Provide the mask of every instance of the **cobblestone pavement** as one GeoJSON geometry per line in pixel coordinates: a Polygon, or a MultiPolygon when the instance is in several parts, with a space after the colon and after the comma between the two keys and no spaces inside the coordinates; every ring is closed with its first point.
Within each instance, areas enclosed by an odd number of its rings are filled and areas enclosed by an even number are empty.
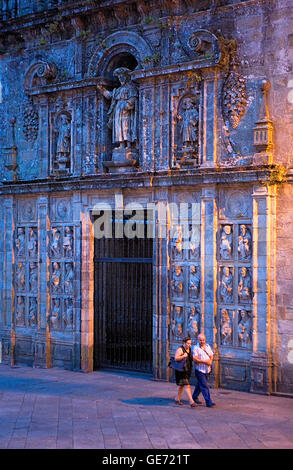
{"type": "Polygon", "coordinates": [[[293,400],[289,398],[251,394],[242,392],[220,389],[211,390],[212,397],[216,404],[215,408],[200,406],[192,410],[185,400],[185,406],[175,406],[174,401],[177,386],[173,383],[155,381],[147,376],[105,371],[97,371],[88,374],[57,369],[37,369],[26,367],[12,367],[0,364],[0,449],[186,449],[253,449],[293,448],[293,400]]]}

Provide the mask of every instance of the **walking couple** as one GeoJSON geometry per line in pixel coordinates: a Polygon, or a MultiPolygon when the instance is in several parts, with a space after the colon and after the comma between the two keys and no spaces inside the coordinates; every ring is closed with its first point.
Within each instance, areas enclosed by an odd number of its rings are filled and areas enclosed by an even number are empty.
{"type": "Polygon", "coordinates": [[[198,334],[198,342],[191,351],[191,337],[186,337],[183,341],[183,345],[178,348],[175,355],[175,361],[178,362],[185,360],[184,370],[180,371],[175,369],[175,375],[176,383],[179,387],[177,396],[175,402],[179,405],[184,405],[181,401],[181,397],[184,387],[185,387],[188,397],[190,406],[194,408],[201,403],[198,397],[200,393],[202,393],[207,407],[211,407],[215,406],[211,399],[207,379],[208,375],[211,370],[211,366],[213,361],[213,353],[210,347],[206,342],[205,334],[198,334]],[[190,381],[189,383],[192,370],[193,361],[195,364],[195,374],[197,381],[193,394],[191,394],[190,381]]]}

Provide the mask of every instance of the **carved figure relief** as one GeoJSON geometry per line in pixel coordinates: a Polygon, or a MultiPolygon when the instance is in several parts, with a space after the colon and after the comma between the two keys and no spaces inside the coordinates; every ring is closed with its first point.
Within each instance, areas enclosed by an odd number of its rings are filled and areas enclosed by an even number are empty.
{"type": "Polygon", "coordinates": [[[58,329],[60,326],[61,311],[60,300],[59,298],[53,298],[52,301],[52,309],[50,318],[50,322],[53,329],[58,329]]]}
{"type": "Polygon", "coordinates": [[[172,258],[176,260],[177,259],[182,259],[183,257],[183,251],[182,232],[182,228],[181,226],[177,226],[175,230],[175,231],[172,242],[172,258]]]}
{"type": "Polygon", "coordinates": [[[55,157],[53,160],[53,169],[61,173],[66,173],[70,172],[71,166],[71,130],[72,126],[71,121],[72,121],[71,114],[66,111],[62,111],[56,116],[55,120],[56,148],[56,152],[55,157]]]}
{"type": "Polygon", "coordinates": [[[200,274],[198,270],[198,266],[192,265],[191,267],[190,265],[189,280],[189,295],[191,299],[197,299],[199,298],[200,288],[200,274]]]}
{"type": "Polygon", "coordinates": [[[24,326],[25,322],[25,299],[23,296],[19,296],[17,297],[16,306],[16,318],[15,316],[17,326],[24,326]]]}
{"type": "Polygon", "coordinates": [[[73,300],[69,298],[65,298],[64,305],[64,313],[63,317],[65,328],[70,330],[73,329],[73,300]]]}
{"type": "Polygon", "coordinates": [[[238,336],[239,344],[242,348],[247,348],[251,346],[252,340],[252,320],[249,312],[243,309],[239,311],[238,336]]]}
{"type": "Polygon", "coordinates": [[[103,85],[97,85],[97,89],[101,92],[106,99],[111,100],[111,104],[108,113],[108,125],[112,130],[112,142],[115,147],[135,147],[137,140],[137,124],[138,102],[138,91],[136,86],[131,79],[131,71],[125,67],[119,67],[112,74],[119,79],[121,85],[113,90],[113,92],[108,91],[103,85]]]}
{"type": "Polygon", "coordinates": [[[223,267],[222,270],[220,282],[220,289],[219,287],[220,294],[220,298],[223,303],[232,303],[233,301],[233,281],[232,268],[228,267],[223,267]]]}
{"type": "Polygon", "coordinates": [[[197,152],[198,148],[198,135],[199,113],[198,107],[199,105],[197,98],[189,95],[182,99],[182,103],[177,114],[177,118],[179,122],[179,127],[181,138],[182,146],[182,150],[187,151],[193,152],[197,152]]]}
{"type": "Polygon", "coordinates": [[[28,253],[30,257],[36,257],[37,255],[37,237],[36,230],[32,227],[29,228],[28,241],[28,253]]]}
{"type": "Polygon", "coordinates": [[[242,302],[246,302],[251,300],[251,286],[252,288],[251,278],[249,270],[245,267],[241,267],[240,270],[239,282],[238,287],[238,291],[239,301],[242,302]]]}
{"type": "Polygon", "coordinates": [[[183,306],[173,305],[172,320],[172,333],[174,338],[182,339],[184,332],[184,323],[183,306]]]}
{"type": "Polygon", "coordinates": [[[221,259],[228,260],[226,259],[231,259],[232,255],[233,241],[233,236],[232,229],[230,225],[225,225],[222,229],[220,237],[220,253],[221,259]]]}
{"type": "Polygon", "coordinates": [[[20,227],[17,229],[16,248],[16,255],[20,257],[24,256],[25,254],[25,232],[24,228],[20,227]]]}
{"type": "Polygon", "coordinates": [[[250,231],[246,225],[242,224],[239,228],[238,247],[238,252],[239,258],[245,260],[250,258],[251,256],[251,239],[252,239],[250,231]]]}
{"type": "Polygon", "coordinates": [[[36,326],[37,322],[37,299],[34,297],[30,297],[29,302],[29,308],[28,321],[28,325],[31,326],[36,326]]]}
{"type": "Polygon", "coordinates": [[[52,268],[51,282],[52,292],[60,292],[61,290],[61,272],[59,263],[55,262],[54,261],[52,268]]]}
{"type": "Polygon", "coordinates": [[[233,341],[232,337],[233,331],[233,326],[231,318],[227,309],[221,309],[221,324],[220,328],[221,344],[225,346],[232,345],[232,341],[233,341]]]}
{"type": "Polygon", "coordinates": [[[193,260],[194,259],[198,259],[200,255],[200,227],[196,226],[191,226],[190,229],[189,251],[189,259],[193,260]]]}
{"type": "Polygon", "coordinates": [[[67,257],[72,257],[73,255],[73,231],[72,227],[67,226],[65,229],[63,241],[64,256],[67,257]]]}
{"type": "Polygon", "coordinates": [[[60,229],[55,227],[51,229],[51,243],[50,247],[52,256],[56,257],[60,257],[61,255],[61,236],[60,229]]]}
{"type": "Polygon", "coordinates": [[[181,266],[177,265],[173,267],[173,270],[171,284],[172,294],[175,296],[182,296],[183,294],[183,284],[184,280],[183,275],[183,270],[181,266]]]}
{"type": "Polygon", "coordinates": [[[190,306],[189,308],[188,315],[188,320],[187,331],[188,335],[192,338],[196,338],[197,337],[199,333],[200,323],[200,314],[198,309],[194,306],[190,306]]]}
{"type": "Polygon", "coordinates": [[[26,284],[25,283],[25,267],[23,262],[18,262],[16,272],[16,287],[18,291],[25,291],[26,284]]]}
{"type": "Polygon", "coordinates": [[[65,293],[72,293],[73,291],[73,285],[74,275],[73,264],[71,263],[65,263],[65,280],[64,285],[65,293]]]}
{"type": "Polygon", "coordinates": [[[30,291],[33,292],[37,292],[38,288],[38,270],[37,266],[35,262],[31,262],[29,266],[29,277],[30,291]]]}

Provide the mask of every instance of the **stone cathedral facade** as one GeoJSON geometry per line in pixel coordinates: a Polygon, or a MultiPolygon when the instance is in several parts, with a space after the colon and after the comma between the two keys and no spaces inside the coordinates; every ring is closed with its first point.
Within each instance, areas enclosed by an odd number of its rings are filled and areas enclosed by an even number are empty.
{"type": "Polygon", "coordinates": [[[1,0],[0,13],[0,361],[9,364],[25,364],[36,367],[60,367],[89,372],[101,366],[151,372],[155,379],[170,380],[169,358],[187,334],[195,341],[201,330],[216,353],[212,375],[216,386],[262,393],[293,393],[293,234],[292,178],[293,150],[293,11],[291,0],[1,0]],[[140,221],[130,210],[134,229],[141,225],[149,237],[126,238],[124,212],[138,203],[145,214],[140,221]],[[95,235],[96,222],[110,213],[110,228],[120,226],[120,236],[103,240],[95,235]],[[174,207],[179,215],[174,223],[174,207]]]}

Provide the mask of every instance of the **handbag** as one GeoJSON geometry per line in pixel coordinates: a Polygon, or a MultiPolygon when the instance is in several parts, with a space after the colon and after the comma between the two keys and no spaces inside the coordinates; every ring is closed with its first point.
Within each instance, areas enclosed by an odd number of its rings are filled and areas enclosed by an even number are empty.
{"type": "Polygon", "coordinates": [[[172,356],[171,358],[170,356],[170,361],[168,365],[168,367],[169,367],[175,370],[180,371],[184,371],[185,369],[186,363],[186,359],[182,359],[184,360],[178,362],[176,361],[174,356],[172,356]]]}

